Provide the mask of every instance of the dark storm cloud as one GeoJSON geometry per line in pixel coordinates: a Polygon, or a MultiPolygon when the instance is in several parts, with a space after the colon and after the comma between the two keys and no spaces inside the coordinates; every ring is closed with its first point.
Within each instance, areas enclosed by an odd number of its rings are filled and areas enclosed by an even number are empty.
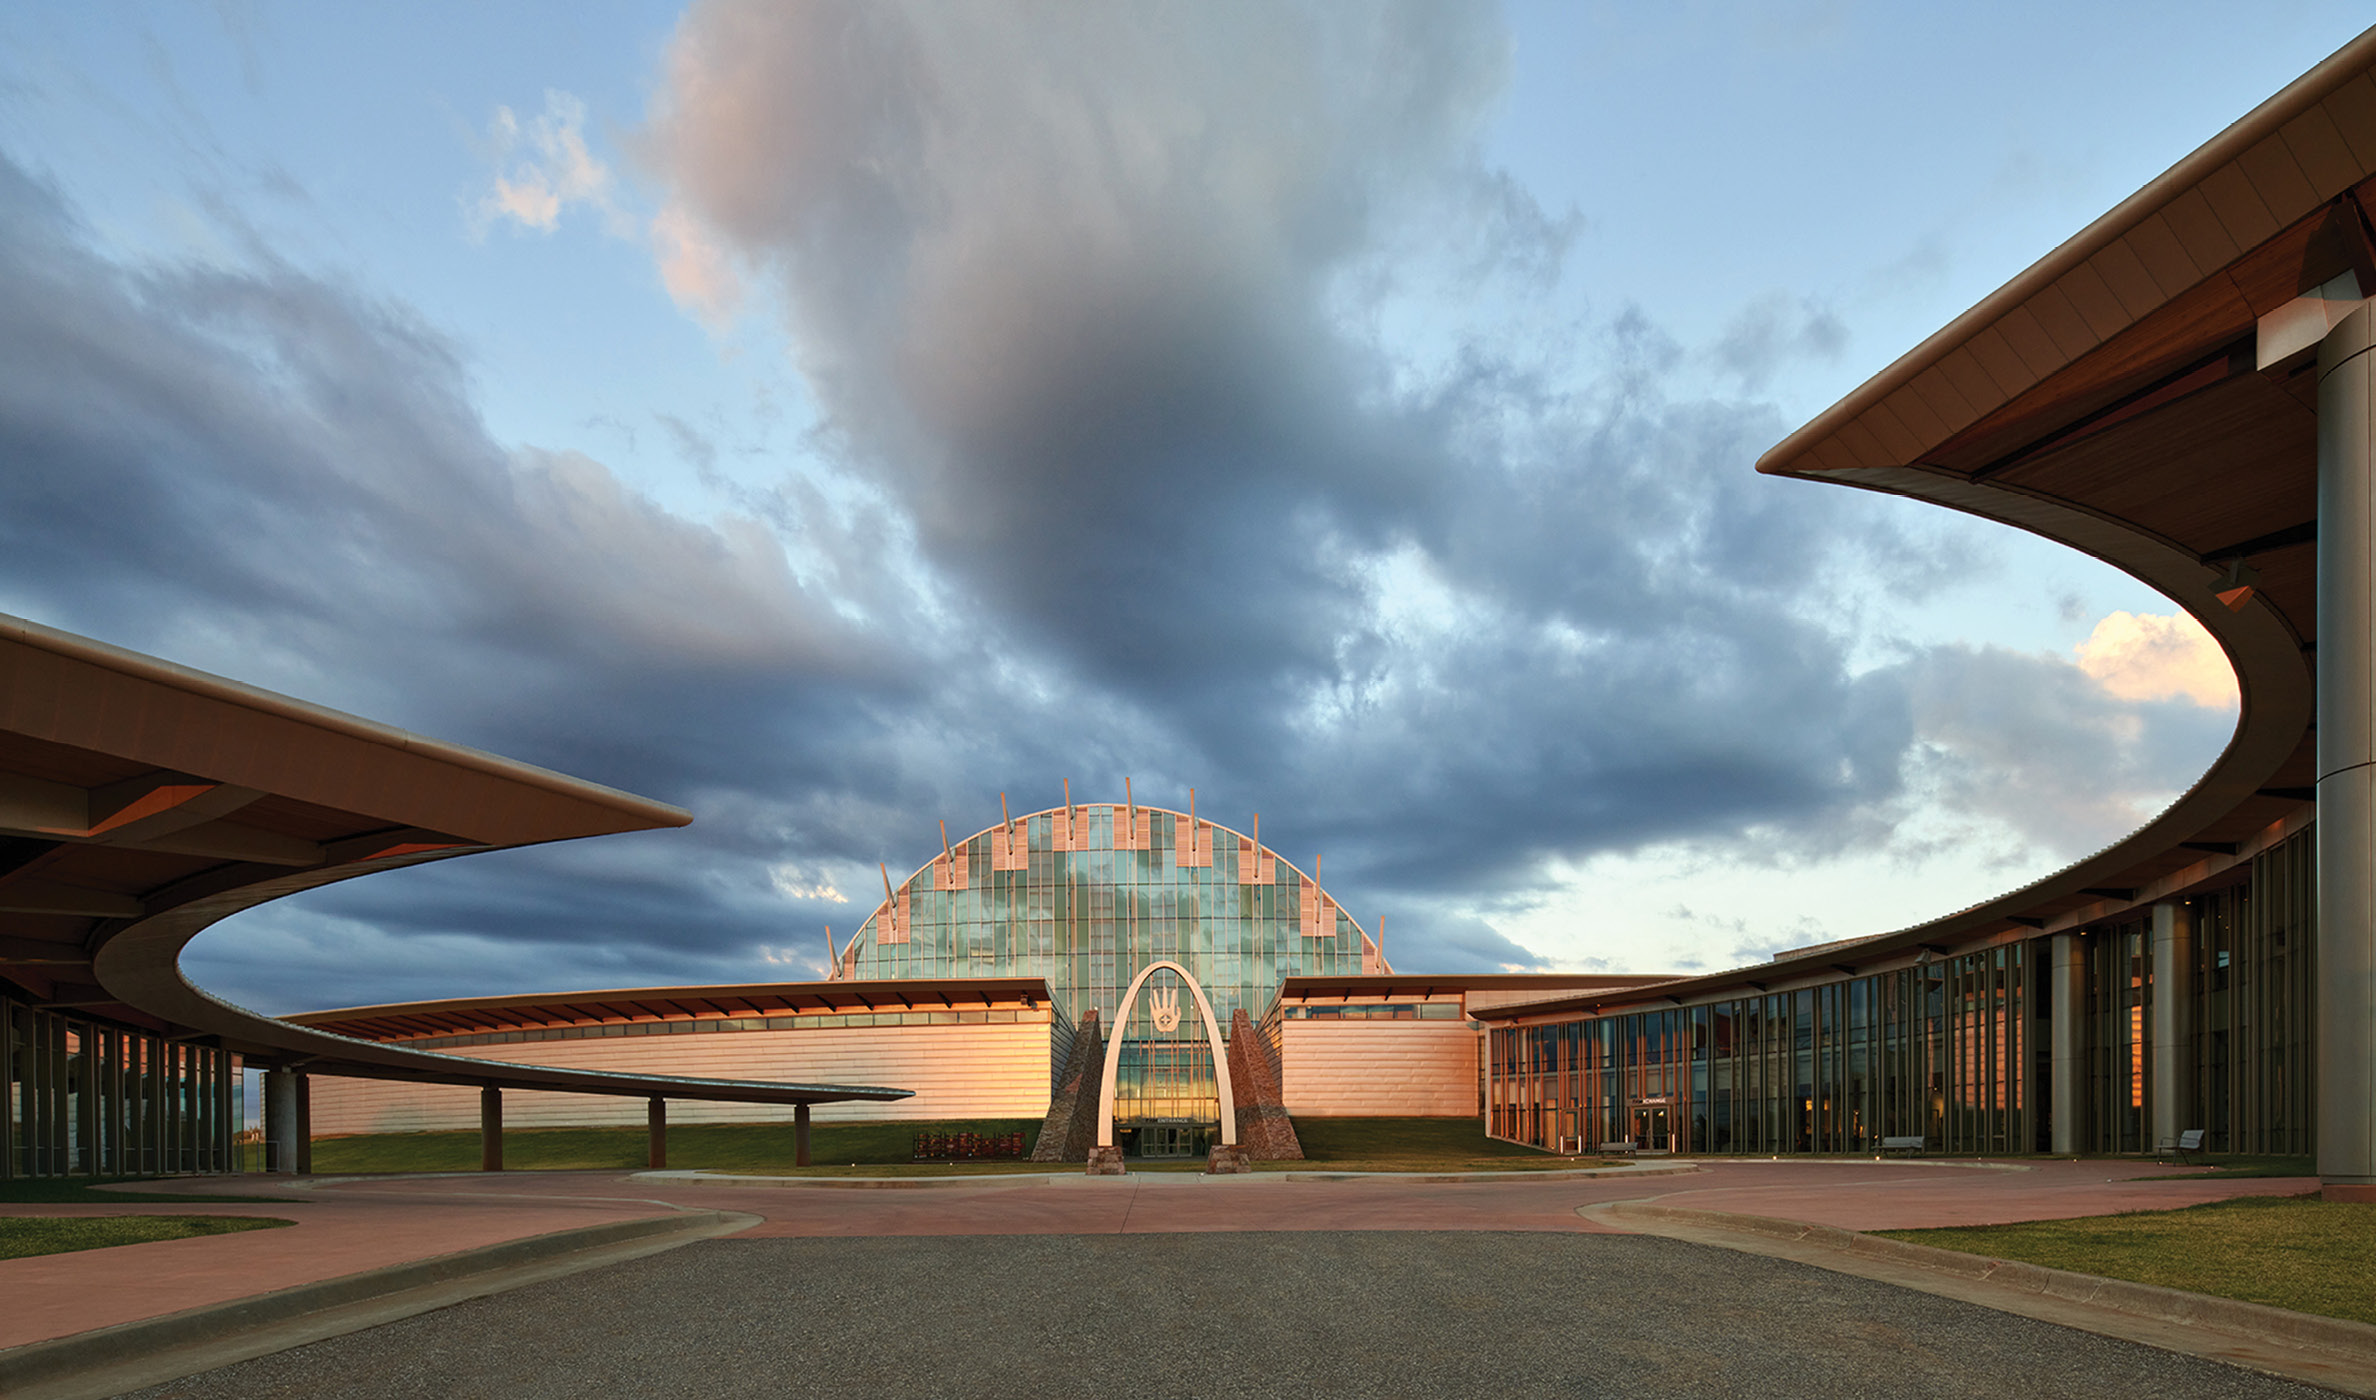
{"type": "MultiPolygon", "coordinates": [[[[1389,956],[1408,969],[1539,964],[1491,924],[1555,883],[1560,863],[1671,841],[1805,859],[1889,835],[1909,782],[2050,847],[2095,840],[2112,807],[2045,831],[2026,808],[2112,771],[2119,794],[2150,791],[2192,716],[2107,702],[2060,663],[1962,652],[1862,670],[1849,663],[1844,588],[1917,595],[1972,563],[1867,499],[1754,477],[1749,463],[1787,427],[1771,410],[1689,390],[1691,357],[1622,303],[1546,335],[1475,329],[1431,368],[1390,354],[1372,321],[1416,280],[1522,306],[1556,285],[1575,217],[1543,211],[1474,153],[1501,79],[1502,38],[1484,9],[1392,4],[1319,16],[1275,4],[1049,10],[889,5],[696,7],[680,29],[641,159],[672,200],[656,226],[674,288],[701,303],[733,267],[780,313],[824,417],[813,462],[762,488],[708,470],[718,446],[693,424],[658,425],[729,507],[697,522],[637,494],[590,456],[492,442],[455,349],[405,311],[258,254],[234,267],[111,264],[51,189],[0,161],[0,604],[55,624],[692,807],[693,829],[477,858],[339,886],[242,917],[240,938],[197,948],[201,980],[274,1009],[486,990],[814,974],[825,920],[847,934],[872,906],[878,860],[901,876],[949,834],[1056,802],[1062,777],[1082,800],[1186,801],[1309,860],[1357,912],[1387,914],[1389,956]],[[2027,686],[2025,705],[1982,712],[1975,692],[2027,686]]],[[[1714,358],[1745,383],[1831,341],[1819,314],[1751,311],[1714,358]]]]}
{"type": "MultiPolygon", "coordinates": [[[[915,816],[1014,767],[994,735],[953,747],[947,706],[976,697],[925,670],[919,642],[939,661],[962,662],[894,581],[875,577],[828,597],[792,578],[780,534],[748,516],[700,525],[663,512],[583,455],[500,449],[486,437],[450,348],[404,315],[287,268],[122,268],[100,259],[53,189],[0,161],[0,598],[42,620],[695,807],[706,818],[693,830],[512,855],[328,890],[248,917],[251,939],[330,918],[423,935],[489,938],[547,950],[539,984],[567,982],[606,956],[646,981],[781,943],[795,918],[805,956],[817,916],[856,923],[830,898],[786,896],[828,885],[840,869],[921,846],[915,816]],[[853,627],[835,605],[863,609],[876,630],[853,627]]],[[[328,958],[308,981],[312,1000],[370,1000],[339,977],[407,977],[415,959],[377,966],[328,958]]],[[[294,996],[283,959],[259,973],[258,991],[294,996]]],[[[801,519],[810,541],[848,525],[818,507],[801,519]]],[[[831,583],[833,549],[819,545],[806,561],[831,583]]]]}
{"type": "MultiPolygon", "coordinates": [[[[1831,569],[1891,568],[1903,548],[1868,508],[1754,480],[1745,466],[1786,427],[1770,411],[1668,398],[1681,352],[1630,311],[1552,363],[1518,363],[1486,342],[1425,385],[1347,325],[1346,306],[1376,283],[1378,249],[1438,241],[1464,276],[1540,292],[1573,229],[1478,163],[1475,145],[1499,88],[1504,42],[1486,9],[1428,4],[1371,8],[1361,21],[1269,4],[1042,12],[1025,24],[998,6],[781,6],[699,5],[680,27],[644,154],[675,200],[665,217],[773,295],[848,459],[907,506],[925,559],[1074,671],[1158,715],[1193,746],[1206,789],[1231,806],[1292,813],[1306,840],[1332,842],[1365,884],[1498,899],[1532,888],[1547,857],[1711,834],[1889,798],[1910,730],[1903,690],[1847,675],[1840,638],[1805,607],[1831,569]],[[1396,561],[1443,592],[1451,621],[1397,616],[1396,561]]],[[[1767,310],[1721,353],[1736,375],[1763,378],[1782,354],[1836,346],[1837,322],[1767,310]]]]}

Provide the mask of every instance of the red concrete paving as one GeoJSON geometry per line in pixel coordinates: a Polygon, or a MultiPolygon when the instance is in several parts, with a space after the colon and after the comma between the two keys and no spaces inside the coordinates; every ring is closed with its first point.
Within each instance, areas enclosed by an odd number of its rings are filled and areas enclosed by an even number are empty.
{"type": "MultiPolygon", "coordinates": [[[[1693,1174],[1554,1179],[1519,1174],[1453,1183],[1382,1178],[1297,1181],[1263,1174],[1233,1179],[1164,1174],[1108,1179],[1067,1176],[1023,1182],[1001,1177],[920,1189],[862,1189],[637,1179],[629,1173],[540,1173],[321,1182],[298,1205],[0,1206],[6,1214],[203,1213],[280,1215],[301,1222],[292,1228],[0,1262],[0,1293],[20,1302],[0,1319],[0,1346],[9,1346],[565,1228],[664,1213],[674,1206],[744,1212],[764,1219],[741,1237],[1401,1230],[1600,1231],[1575,1214],[1581,1204],[1629,1199],[1870,1229],[2058,1218],[2187,1205],[2239,1196],[2299,1194],[2317,1188],[2311,1179],[2136,1180],[2166,1170],[2151,1164],[2032,1162],[2015,1171],[1917,1163],[1711,1161],[1693,1174]]],[[[225,1183],[180,1183],[179,1190],[222,1190],[225,1183]]],[[[250,1177],[243,1189],[271,1192],[273,1184],[250,1177]]]]}
{"type": "MultiPolygon", "coordinates": [[[[297,1192],[296,1202],[144,1204],[128,1192],[124,1206],[0,1204],[0,1214],[19,1216],[182,1214],[264,1216],[295,1220],[296,1226],[0,1261],[0,1294],[11,1301],[0,1317],[0,1347],[20,1345],[403,1263],[607,1221],[669,1213],[669,1206],[645,1200],[605,1200],[592,1193],[504,1197],[451,1193],[430,1197],[325,1190],[297,1192]]],[[[254,1180],[184,1180],[163,1184],[170,1190],[196,1194],[275,1192],[254,1180]]]]}

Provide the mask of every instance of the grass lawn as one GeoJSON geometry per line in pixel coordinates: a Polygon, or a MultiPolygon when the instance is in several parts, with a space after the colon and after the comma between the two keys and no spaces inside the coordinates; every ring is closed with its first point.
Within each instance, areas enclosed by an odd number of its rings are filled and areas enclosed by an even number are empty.
{"type": "Polygon", "coordinates": [[[1887,1238],[2257,1303],[2376,1325],[2376,1293],[2368,1281],[2376,1275],[2376,1206],[2325,1202],[2312,1198],[2251,1197],[2175,1210],[1984,1227],[1871,1232],[1887,1238]]]}
{"type": "Polygon", "coordinates": [[[1602,1165],[1596,1160],[1567,1158],[1486,1137],[1477,1118],[1309,1117],[1293,1120],[1306,1160],[1254,1163],[1256,1170],[1323,1170],[1403,1172],[1523,1171],[1602,1165]]]}
{"type": "MultiPolygon", "coordinates": [[[[820,1174],[873,1175],[885,1165],[911,1165],[912,1139],[918,1133],[1024,1134],[1027,1153],[1040,1125],[1036,1118],[929,1122],[817,1123],[811,1130],[812,1160],[820,1174]]],[[[311,1156],[318,1173],[475,1172],[480,1162],[480,1139],[475,1129],[455,1132],[361,1135],[315,1139],[311,1156]]],[[[764,1174],[791,1172],[795,1153],[793,1124],[783,1123],[670,1124],[667,1135],[669,1168],[764,1174]]],[[[646,1134],[642,1127],[511,1129],[504,1134],[504,1156],[507,1169],[546,1170],[642,1169],[648,1164],[646,1134]]],[[[962,1163],[958,1165],[915,1164],[916,1173],[965,1173],[1014,1168],[1014,1163],[962,1163]]]]}
{"type": "MultiPolygon", "coordinates": [[[[795,1169],[790,1124],[679,1124],[669,1128],[669,1167],[764,1175],[868,1176],[954,1176],[1066,1170],[1060,1165],[1010,1161],[914,1163],[911,1138],[918,1133],[1025,1133],[1026,1151],[1036,1139],[1037,1119],[814,1124],[811,1168],[795,1169]]],[[[1592,1164],[1489,1140],[1474,1118],[1311,1118],[1295,1123],[1307,1160],[1256,1164],[1257,1169],[1434,1172],[1548,1169],[1592,1164]]],[[[369,1174],[477,1170],[480,1144],[475,1131],[321,1137],[312,1146],[316,1172],[369,1174]]],[[[513,1130],[504,1136],[506,1168],[533,1170],[641,1169],[647,1161],[644,1131],[635,1127],[513,1130]]],[[[1202,1160],[1131,1164],[1134,1171],[1202,1171],[1202,1160]]]]}
{"type": "Polygon", "coordinates": [[[214,1235],[291,1225],[291,1221],[272,1218],[152,1215],[99,1217],[0,1217],[0,1260],[94,1249],[126,1244],[214,1235]]]}
{"type": "Polygon", "coordinates": [[[2211,1172],[2183,1171],[2145,1179],[2196,1179],[2204,1177],[2239,1178],[2313,1177],[2317,1175],[2314,1157],[2308,1155],[2196,1154],[2196,1162],[2213,1168],[2211,1172]]]}

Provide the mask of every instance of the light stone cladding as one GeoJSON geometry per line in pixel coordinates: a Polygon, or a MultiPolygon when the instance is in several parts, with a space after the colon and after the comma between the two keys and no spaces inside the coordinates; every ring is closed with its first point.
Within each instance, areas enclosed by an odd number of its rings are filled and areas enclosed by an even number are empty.
{"type": "Polygon", "coordinates": [[[1278,1021],[1283,1101],[1290,1116],[1452,1116],[1476,1118],[1478,1111],[1478,1031],[1467,1020],[1289,1019],[1278,1021]]]}
{"type": "MultiPolygon", "coordinates": [[[[1044,1117],[1049,1105],[1054,1043],[1045,1013],[1038,1019],[1007,1023],[850,1027],[619,1036],[452,1047],[441,1053],[507,1062],[670,1075],[789,1082],[834,1082],[860,1074],[916,1091],[913,1097],[891,1103],[821,1103],[813,1111],[818,1122],[1044,1117]]],[[[479,1125],[476,1088],[317,1077],[310,1083],[311,1127],[316,1136],[465,1129],[479,1125]]],[[[512,1090],[504,1098],[505,1127],[644,1125],[647,1105],[641,1098],[512,1090]]],[[[671,1122],[791,1121],[791,1106],[671,1101],[671,1122]]]]}

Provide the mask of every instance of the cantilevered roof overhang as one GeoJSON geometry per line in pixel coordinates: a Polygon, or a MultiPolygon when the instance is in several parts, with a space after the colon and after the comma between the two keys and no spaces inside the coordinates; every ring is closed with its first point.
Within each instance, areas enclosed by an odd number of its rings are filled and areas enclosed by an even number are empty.
{"type": "Polygon", "coordinates": [[[254,1062],[357,1077],[674,1098],[777,1103],[905,1099],[907,1089],[614,1074],[504,1063],[414,1051],[263,1016],[224,1002],[187,982],[177,966],[182,947],[212,923],[267,900],[360,875],[478,851],[688,823],[689,815],[671,806],[367,721],[20,620],[0,615],[0,975],[40,1004],[221,1046],[254,1062]]]}
{"type": "Polygon", "coordinates": [[[289,1016],[291,1022],[370,1041],[405,1041],[463,1035],[639,1023],[696,1022],[822,1014],[1049,1007],[1054,1001],[1044,977],[891,979],[601,990],[544,995],[470,998],[326,1010],[289,1016]]]}
{"type": "Polygon", "coordinates": [[[2371,29],[1768,452],[1759,471],[1904,495],[2017,526],[2093,555],[2155,587],[2201,621],[2224,649],[2238,676],[2242,708],[2232,741],[2200,781],[2154,821],[2100,853],[1999,899],[1902,931],[1805,950],[1765,965],[1664,984],[1651,995],[1581,996],[1495,1010],[1509,1019],[1674,1004],[1798,985],[1997,941],[2080,927],[2170,895],[2240,877],[2252,854],[2306,824],[2312,813],[2317,496],[2316,343],[2341,310],[2376,290],[2376,31],[2371,29]]]}
{"type": "Polygon", "coordinates": [[[1279,1002],[1317,1003],[1336,1002],[1344,1003],[1426,999],[1440,996],[1489,997],[1535,994],[1537,999],[1553,994],[1600,994],[1664,982],[1672,977],[1655,974],[1448,974],[1391,973],[1336,975],[1302,974],[1283,977],[1276,998],[1279,1002]]]}

